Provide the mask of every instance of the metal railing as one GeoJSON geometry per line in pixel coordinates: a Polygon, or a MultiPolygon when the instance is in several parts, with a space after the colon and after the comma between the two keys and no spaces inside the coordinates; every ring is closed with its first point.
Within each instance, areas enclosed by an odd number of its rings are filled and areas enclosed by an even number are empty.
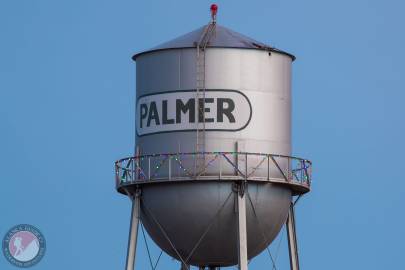
{"type": "Polygon", "coordinates": [[[121,159],[115,162],[116,186],[118,190],[129,185],[173,181],[217,180],[250,181],[266,181],[274,183],[285,184],[289,185],[296,194],[302,194],[310,191],[312,163],[308,160],[290,156],[259,153],[235,152],[203,152],[201,153],[174,153],[162,154],[142,155],[131,157],[121,159]],[[204,166],[197,171],[194,162],[196,158],[200,159],[204,161],[204,166]]]}

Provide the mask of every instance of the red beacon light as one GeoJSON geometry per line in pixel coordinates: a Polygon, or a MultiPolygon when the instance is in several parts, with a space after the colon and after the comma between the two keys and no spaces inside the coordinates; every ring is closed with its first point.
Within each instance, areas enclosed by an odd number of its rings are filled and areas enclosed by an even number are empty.
{"type": "Polygon", "coordinates": [[[218,6],[216,4],[212,4],[210,8],[211,12],[211,16],[214,23],[216,21],[216,17],[218,9],[218,6]]]}

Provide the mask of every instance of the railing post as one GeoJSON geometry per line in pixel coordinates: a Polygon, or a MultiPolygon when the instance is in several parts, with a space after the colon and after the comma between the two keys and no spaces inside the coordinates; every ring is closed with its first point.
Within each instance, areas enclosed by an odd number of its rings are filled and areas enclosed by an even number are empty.
{"type": "Polygon", "coordinates": [[[135,180],[139,180],[140,178],[140,150],[139,146],[136,146],[134,161],[135,162],[136,160],[135,169],[135,180]]]}
{"type": "Polygon", "coordinates": [[[148,178],[150,182],[151,178],[151,159],[150,161],[151,157],[149,155],[148,157],[148,178]]]}
{"type": "Polygon", "coordinates": [[[118,187],[120,183],[120,176],[119,178],[120,173],[119,164],[118,166],[116,162],[115,167],[116,177],[115,175],[116,183],[116,187],[118,187]]]}
{"type": "Polygon", "coordinates": [[[304,171],[305,175],[304,179],[305,179],[307,183],[309,183],[311,178],[312,172],[311,173],[312,168],[310,164],[306,162],[305,165],[305,169],[304,171]]]}
{"type": "Polygon", "coordinates": [[[222,175],[222,154],[219,154],[219,179],[221,179],[222,175]]]}
{"type": "Polygon", "coordinates": [[[271,156],[267,155],[267,180],[270,180],[270,157],[271,156]]]}
{"type": "Polygon", "coordinates": [[[302,160],[299,160],[299,165],[297,169],[298,171],[299,169],[299,181],[302,182],[303,180],[303,174],[302,170],[303,172],[302,160]]]}
{"type": "Polygon", "coordinates": [[[169,155],[168,167],[169,165],[168,174],[169,180],[171,180],[171,155],[169,155]]]}
{"type": "Polygon", "coordinates": [[[134,169],[134,162],[135,162],[134,158],[131,158],[131,182],[134,182],[135,178],[134,180],[135,176],[133,175],[135,174],[134,169]]]}
{"type": "Polygon", "coordinates": [[[138,155],[136,158],[136,168],[135,166],[136,174],[136,180],[139,180],[140,178],[140,159],[138,155]]]}
{"type": "Polygon", "coordinates": [[[245,179],[247,182],[248,170],[248,155],[249,154],[245,153],[245,179]]]}

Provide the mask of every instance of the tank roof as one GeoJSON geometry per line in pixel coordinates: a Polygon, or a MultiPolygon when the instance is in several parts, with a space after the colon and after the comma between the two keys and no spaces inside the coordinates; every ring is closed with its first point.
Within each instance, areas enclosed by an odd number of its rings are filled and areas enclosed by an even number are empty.
{"type": "MultiPolygon", "coordinates": [[[[290,56],[295,61],[295,56],[293,55],[260,42],[222,26],[216,24],[214,33],[211,37],[208,43],[207,47],[214,48],[235,48],[252,49],[261,50],[272,51],[284,54],[290,56]]],[[[195,48],[206,26],[205,25],[193,31],[183,35],[145,51],[138,53],[133,56],[134,61],[139,55],[147,53],[156,51],[172,49],[189,48],[195,48]]]]}

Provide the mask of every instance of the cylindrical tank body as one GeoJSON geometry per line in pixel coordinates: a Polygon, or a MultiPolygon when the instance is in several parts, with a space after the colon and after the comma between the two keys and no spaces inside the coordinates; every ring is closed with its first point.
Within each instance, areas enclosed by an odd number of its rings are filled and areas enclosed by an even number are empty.
{"type": "MultiPolygon", "coordinates": [[[[252,49],[234,46],[208,46],[205,51],[205,113],[206,118],[204,152],[242,152],[290,155],[291,149],[291,64],[293,59],[290,55],[276,50],[252,49]]],[[[224,266],[237,264],[237,216],[235,212],[235,199],[232,193],[232,183],[224,181],[205,182],[161,183],[142,186],[142,199],[145,206],[142,210],[142,222],[154,241],[165,251],[173,257],[179,257],[157,224],[159,222],[182,257],[187,258],[192,265],[205,265],[224,266]],[[205,234],[202,241],[194,251],[193,250],[200,237],[205,234]]],[[[178,46],[150,51],[136,56],[136,87],[137,105],[136,126],[137,132],[136,143],[142,154],[173,153],[188,153],[196,151],[196,128],[202,128],[202,123],[198,123],[198,109],[192,106],[191,99],[196,97],[196,89],[198,70],[197,49],[178,46]]],[[[291,199],[291,192],[287,187],[266,183],[250,181],[248,187],[249,198],[247,204],[248,258],[254,257],[269,245],[278,233],[286,219],[291,199]]],[[[207,172],[215,174],[218,168],[210,167],[207,172]]],[[[255,161],[250,159],[248,166],[255,167],[255,161]]],[[[234,170],[230,165],[224,170],[234,170]]],[[[240,164],[244,157],[237,157],[240,164]]]]}
{"type": "MultiPolygon", "coordinates": [[[[248,107],[236,108],[241,110],[236,116],[246,118],[251,114],[251,119],[245,128],[239,131],[206,131],[205,151],[235,151],[236,144],[238,144],[238,151],[265,153],[290,154],[291,126],[290,118],[291,106],[291,58],[281,53],[270,53],[266,51],[228,48],[207,48],[206,53],[205,86],[207,90],[236,90],[245,95],[251,103],[251,113],[248,107]]],[[[151,94],[172,91],[181,98],[185,93],[176,91],[192,90],[196,89],[196,48],[164,50],[140,55],[136,60],[137,66],[137,98],[151,94]]],[[[195,151],[196,136],[194,132],[181,132],[177,131],[151,135],[137,136],[136,141],[141,148],[143,154],[162,153],[189,152],[195,151]]],[[[137,120],[138,135],[141,121],[139,113],[137,120]]],[[[157,108],[162,119],[161,108],[158,103],[157,108]]],[[[207,105],[215,107],[215,102],[207,105]]],[[[175,118],[174,114],[168,118],[175,118]]]]}

